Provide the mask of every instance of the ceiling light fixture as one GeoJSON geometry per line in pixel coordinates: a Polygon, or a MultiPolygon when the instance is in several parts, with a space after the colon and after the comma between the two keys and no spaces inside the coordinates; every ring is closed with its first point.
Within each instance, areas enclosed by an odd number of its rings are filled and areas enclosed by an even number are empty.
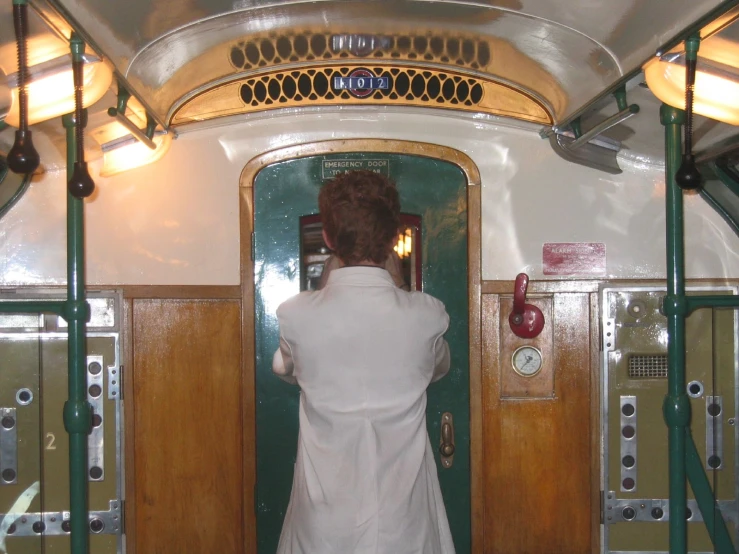
{"type": "Polygon", "coordinates": [[[103,165],[100,175],[106,177],[128,170],[156,162],[163,157],[170,147],[173,135],[164,131],[156,131],[152,138],[156,149],[152,149],[130,134],[113,140],[102,145],[103,157],[103,165]]]}
{"type": "MultiPolygon", "coordinates": [[[[726,48],[737,50],[736,46],[726,41],[721,41],[711,38],[702,43],[697,65],[695,78],[693,108],[694,113],[733,125],[739,125],[739,70],[739,66],[732,64],[739,61],[735,56],[727,56],[726,48]]],[[[681,109],[685,109],[686,79],[686,52],[670,52],[650,62],[644,68],[645,77],[649,88],[658,99],[667,104],[681,109]]]]}
{"type": "MultiPolygon", "coordinates": [[[[74,111],[75,107],[75,95],[71,55],[66,55],[40,63],[29,68],[26,84],[28,100],[28,124],[32,125],[74,111]]],[[[112,80],[112,70],[96,56],[84,55],[83,80],[84,89],[83,106],[88,107],[98,101],[110,87],[112,80]]],[[[8,85],[11,89],[11,108],[5,119],[6,123],[15,127],[19,126],[19,111],[17,107],[19,102],[18,73],[8,75],[8,85]]]]}

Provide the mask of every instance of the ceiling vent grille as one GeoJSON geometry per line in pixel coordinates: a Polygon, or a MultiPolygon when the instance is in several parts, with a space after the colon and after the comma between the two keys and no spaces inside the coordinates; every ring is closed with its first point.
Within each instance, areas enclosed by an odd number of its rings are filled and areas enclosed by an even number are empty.
{"type": "Polygon", "coordinates": [[[317,33],[306,31],[259,38],[249,41],[241,41],[231,47],[229,55],[231,64],[237,71],[245,71],[289,63],[334,60],[353,58],[397,59],[432,62],[455,65],[472,69],[486,68],[491,59],[491,49],[487,42],[463,37],[431,35],[360,35],[317,33]]]}
{"type": "MultiPolygon", "coordinates": [[[[470,107],[479,104],[483,96],[483,87],[478,79],[428,70],[374,68],[378,77],[388,77],[391,86],[386,89],[378,89],[367,96],[377,100],[400,100],[410,102],[424,102],[465,106],[470,107]]],[[[347,90],[333,90],[331,81],[337,76],[347,77],[353,68],[341,67],[315,70],[283,72],[246,80],[241,86],[240,95],[245,104],[254,107],[268,106],[293,102],[342,99],[349,100],[353,97],[347,90]]]]}
{"type": "Polygon", "coordinates": [[[628,362],[628,370],[629,378],[634,379],[660,379],[667,378],[668,372],[668,355],[630,355],[628,362]]]}
{"type": "Polygon", "coordinates": [[[330,65],[290,70],[271,70],[220,85],[190,99],[175,112],[172,121],[173,125],[231,115],[288,107],[332,105],[399,105],[453,109],[511,117],[544,124],[552,123],[549,114],[540,103],[518,90],[494,81],[454,72],[434,69],[383,64],[366,66],[348,65],[330,65]],[[367,70],[374,76],[387,78],[388,88],[362,91],[360,96],[342,88],[333,88],[336,77],[348,77],[358,70],[367,70]]]}

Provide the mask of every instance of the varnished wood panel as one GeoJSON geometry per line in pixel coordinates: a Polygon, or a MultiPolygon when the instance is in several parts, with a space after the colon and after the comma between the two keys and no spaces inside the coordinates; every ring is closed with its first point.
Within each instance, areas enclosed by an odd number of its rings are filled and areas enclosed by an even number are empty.
{"type": "Polygon", "coordinates": [[[484,497],[483,476],[482,471],[484,467],[482,429],[481,323],[481,186],[468,186],[468,287],[469,309],[469,350],[470,426],[471,539],[471,553],[480,553],[483,545],[484,497]]]}
{"type": "MultiPolygon", "coordinates": [[[[500,364],[500,394],[501,398],[536,398],[549,399],[554,396],[554,363],[552,346],[552,325],[545,325],[542,331],[537,337],[526,339],[519,337],[512,332],[508,320],[509,316],[513,310],[514,301],[513,297],[500,297],[500,348],[499,352],[500,364]],[[524,345],[536,347],[542,354],[542,366],[538,373],[532,376],[521,376],[513,370],[512,357],[515,350],[524,345]]],[[[551,298],[532,298],[528,297],[527,303],[537,307],[542,311],[545,322],[551,320],[552,306],[551,298]]]]}
{"type": "Polygon", "coordinates": [[[258,172],[267,165],[289,159],[340,152],[369,151],[396,152],[442,159],[455,164],[463,171],[467,179],[468,221],[468,290],[469,312],[469,349],[471,504],[471,548],[473,553],[480,552],[483,544],[484,518],[482,403],[481,322],[481,183],[478,168],[468,156],[456,150],[439,145],[406,141],[393,141],[370,139],[350,139],[325,141],[277,149],[255,157],[243,169],[240,180],[240,214],[242,305],[243,314],[244,374],[245,502],[246,554],[256,554],[255,519],[253,493],[256,477],[256,461],[253,446],[255,440],[254,347],[254,280],[251,253],[253,222],[253,182],[258,172]]]}
{"type": "Polygon", "coordinates": [[[599,351],[600,336],[599,331],[599,295],[594,293],[589,295],[590,299],[590,357],[591,361],[590,384],[590,399],[591,463],[590,475],[591,479],[591,530],[591,553],[600,552],[600,475],[601,463],[600,448],[601,418],[601,385],[599,351]]]}
{"type": "Polygon", "coordinates": [[[590,317],[590,299],[588,294],[558,293],[553,297],[553,315],[546,325],[552,325],[554,359],[555,397],[548,401],[522,399],[501,401],[498,394],[503,361],[500,357],[499,300],[495,295],[483,295],[482,305],[483,345],[483,372],[484,500],[484,553],[489,554],[574,554],[590,552],[592,515],[591,494],[591,450],[590,317]]]}
{"type": "MultiPolygon", "coordinates": [[[[135,441],[135,416],[136,410],[134,389],[132,344],[133,330],[133,309],[131,300],[124,300],[122,304],[122,338],[121,343],[123,368],[122,373],[124,416],[124,441],[125,497],[129,499],[135,498],[136,490],[135,453],[134,447],[135,441]]],[[[128,538],[126,554],[136,554],[136,541],[132,540],[136,535],[136,502],[125,502],[125,509],[124,516],[126,524],[125,532],[128,538]]]]}
{"type": "Polygon", "coordinates": [[[174,299],[239,299],[241,296],[241,289],[240,285],[215,285],[211,286],[203,285],[134,285],[122,286],[124,298],[174,299]]]}
{"type": "Polygon", "coordinates": [[[244,514],[244,554],[253,554],[257,552],[255,499],[256,479],[256,370],[255,365],[254,276],[253,263],[251,258],[253,222],[253,189],[249,187],[241,187],[239,191],[240,195],[240,236],[241,240],[240,255],[242,299],[242,353],[243,381],[242,392],[243,396],[242,417],[243,424],[244,488],[243,492],[244,514]]]}
{"type": "Polygon", "coordinates": [[[133,389],[135,400],[134,435],[136,551],[141,554],[201,553],[237,554],[243,551],[243,514],[240,301],[136,300],[133,304],[133,389]]]}

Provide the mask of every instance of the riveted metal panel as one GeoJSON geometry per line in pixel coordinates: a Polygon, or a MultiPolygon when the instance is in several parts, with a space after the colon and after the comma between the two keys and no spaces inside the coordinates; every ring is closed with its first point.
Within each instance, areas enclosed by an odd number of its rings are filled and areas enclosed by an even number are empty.
{"type": "MultiPolygon", "coordinates": [[[[667,429],[662,413],[662,406],[667,390],[667,320],[661,308],[665,290],[660,288],[625,285],[621,287],[602,287],[601,292],[603,451],[604,529],[602,550],[611,554],[630,552],[667,552],[669,511],[667,429]],[[628,404],[633,406],[633,415],[625,415],[624,407],[628,404]]],[[[708,476],[731,534],[735,537],[738,530],[736,464],[737,427],[735,423],[737,404],[735,385],[737,376],[737,323],[733,310],[702,309],[694,311],[686,321],[686,391],[691,403],[691,431],[708,476]]],[[[689,486],[688,545],[690,552],[710,552],[713,548],[689,486]]],[[[688,295],[737,294],[736,287],[688,287],[688,295]]]]}
{"type": "MultiPolygon", "coordinates": [[[[67,397],[67,360],[68,344],[65,324],[56,316],[11,316],[5,317],[0,336],[0,410],[13,409],[17,415],[17,482],[0,487],[0,544],[10,554],[33,554],[37,552],[69,553],[69,457],[68,438],[62,418],[63,407],[67,397]]],[[[122,406],[116,376],[120,370],[121,335],[119,323],[120,293],[90,293],[91,315],[87,337],[87,377],[88,399],[92,405],[94,417],[88,443],[89,474],[90,546],[92,552],[103,554],[124,552],[123,519],[122,406]],[[109,385],[114,379],[116,383],[114,389],[109,385]]],[[[0,295],[15,300],[61,299],[58,292],[17,290],[0,295]]]]}

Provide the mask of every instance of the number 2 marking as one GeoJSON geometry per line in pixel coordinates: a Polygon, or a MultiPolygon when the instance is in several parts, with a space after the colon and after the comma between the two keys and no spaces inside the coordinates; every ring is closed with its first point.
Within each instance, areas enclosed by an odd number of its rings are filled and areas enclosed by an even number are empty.
{"type": "Polygon", "coordinates": [[[47,449],[45,450],[56,450],[57,448],[55,444],[55,436],[53,433],[49,432],[45,434],[48,441],[48,443],[45,448],[47,449]]]}

